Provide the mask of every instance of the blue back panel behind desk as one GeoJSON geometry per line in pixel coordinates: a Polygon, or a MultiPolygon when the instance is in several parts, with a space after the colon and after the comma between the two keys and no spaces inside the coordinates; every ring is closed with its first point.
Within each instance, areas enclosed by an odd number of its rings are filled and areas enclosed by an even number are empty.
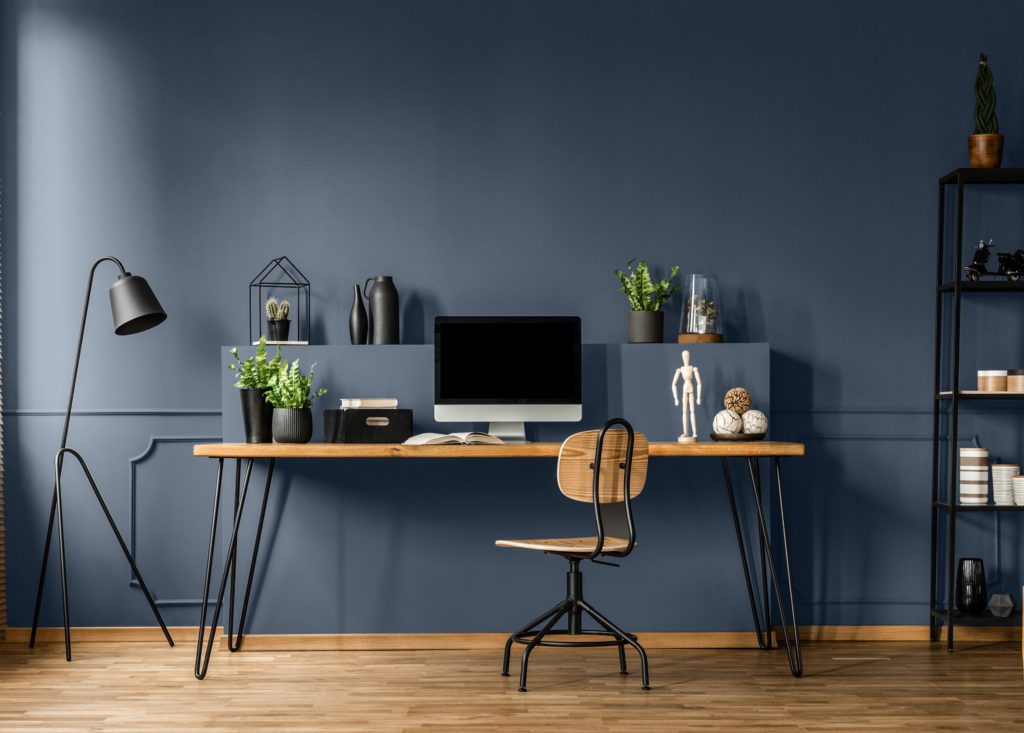
{"type": "MultiPolygon", "coordinates": [[[[259,561],[252,628],[254,632],[466,632],[510,630],[553,603],[564,590],[564,561],[537,553],[494,548],[495,538],[569,536],[593,533],[592,512],[558,493],[552,459],[366,460],[279,461],[268,511],[265,552],[259,561]]],[[[619,569],[587,565],[587,590],[594,602],[631,627],[645,630],[744,629],[751,625],[718,460],[655,460],[646,490],[636,505],[640,547],[619,569]]],[[[679,410],[672,405],[670,385],[682,348],[674,345],[584,345],[584,420],[579,424],[528,424],[531,439],[556,441],[575,431],[600,425],[609,416],[623,415],[653,440],[673,440],[679,434],[679,410]]],[[[283,354],[317,366],[317,383],[331,390],[315,409],[315,439],[322,440],[322,409],[343,396],[395,396],[414,411],[415,430],[446,432],[487,426],[433,423],[433,348],[423,345],[376,347],[334,346],[292,347],[283,354]]],[[[704,439],[726,388],[747,385],[761,410],[769,412],[769,349],[767,343],[690,346],[705,387],[697,421],[704,439]]],[[[227,370],[223,386],[224,439],[242,439],[240,402],[227,370]]],[[[258,495],[253,493],[243,543],[247,547],[254,528],[258,495]]],[[[263,468],[258,470],[251,490],[262,489],[263,468]]],[[[213,485],[213,461],[206,470],[213,485]]]]}

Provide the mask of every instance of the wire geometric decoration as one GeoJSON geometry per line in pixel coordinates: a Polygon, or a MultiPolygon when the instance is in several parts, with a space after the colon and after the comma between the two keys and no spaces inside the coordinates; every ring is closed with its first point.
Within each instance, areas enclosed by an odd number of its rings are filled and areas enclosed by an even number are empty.
{"type": "Polygon", "coordinates": [[[310,337],[310,282],[286,255],[271,260],[250,283],[249,292],[249,326],[250,340],[254,346],[262,335],[267,335],[268,343],[308,344],[310,337]],[[276,297],[279,301],[288,300],[295,318],[296,332],[290,333],[287,341],[270,341],[264,310],[266,300],[270,297],[276,297]]]}

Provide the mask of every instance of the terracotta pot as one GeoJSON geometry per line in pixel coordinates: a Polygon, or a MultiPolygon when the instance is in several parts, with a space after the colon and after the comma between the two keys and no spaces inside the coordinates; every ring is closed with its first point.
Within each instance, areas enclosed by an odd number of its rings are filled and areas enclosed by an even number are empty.
{"type": "Polygon", "coordinates": [[[968,137],[968,148],[970,164],[975,168],[998,168],[1001,164],[1003,145],[1003,134],[973,134],[968,137]]]}

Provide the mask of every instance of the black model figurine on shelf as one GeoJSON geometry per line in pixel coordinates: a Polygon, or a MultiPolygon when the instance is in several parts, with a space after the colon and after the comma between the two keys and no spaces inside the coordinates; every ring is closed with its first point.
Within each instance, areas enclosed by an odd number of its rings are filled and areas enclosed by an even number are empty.
{"type": "Polygon", "coordinates": [[[964,268],[964,274],[967,279],[973,282],[978,282],[983,276],[990,275],[998,277],[1005,277],[1012,282],[1018,282],[1024,275],[1024,250],[1019,249],[1012,253],[997,252],[998,266],[997,271],[989,271],[986,266],[990,258],[992,246],[992,239],[987,243],[981,240],[976,249],[971,264],[964,268]]]}

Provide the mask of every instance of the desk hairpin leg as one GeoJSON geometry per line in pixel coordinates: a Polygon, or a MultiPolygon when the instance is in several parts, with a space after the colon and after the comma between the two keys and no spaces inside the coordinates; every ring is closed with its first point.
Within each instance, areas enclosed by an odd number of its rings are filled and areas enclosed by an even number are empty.
{"type": "MultiPolygon", "coordinates": [[[[759,538],[767,573],[762,568],[762,580],[765,597],[766,616],[769,626],[765,631],[770,633],[770,599],[767,595],[769,577],[779,611],[783,637],[790,669],[794,677],[802,677],[803,668],[788,546],[788,538],[784,510],[780,463],[778,457],[773,457],[773,465],[778,495],[779,522],[781,526],[783,558],[786,574],[790,623],[786,621],[786,605],[783,600],[762,499],[760,471],[756,458],[747,459],[757,514],[759,538]]],[[[754,623],[759,645],[763,649],[770,648],[770,639],[763,638],[761,624],[757,610],[757,604],[750,576],[741,527],[736,509],[735,499],[726,459],[722,458],[723,470],[729,495],[754,623]]]]}
{"type": "MultiPolygon", "coordinates": [[[[224,459],[218,457],[218,464],[212,524],[201,607],[195,666],[194,672],[197,679],[204,679],[207,673],[225,593],[230,579],[234,591],[238,534],[248,490],[253,460],[248,458],[244,480],[239,490],[241,461],[236,459],[236,503],[233,525],[216,601],[209,629],[205,627],[218,519],[224,459]],[[207,646],[204,652],[204,636],[207,646]]],[[[245,618],[248,608],[258,549],[276,459],[270,459],[261,510],[246,587],[237,637],[233,637],[233,592],[229,605],[228,637],[229,649],[236,651],[240,646],[243,634],[245,618]]]]}
{"type": "Polygon", "coordinates": [[[728,465],[728,460],[725,456],[721,460],[724,479],[727,490],[745,582],[758,644],[763,651],[771,648],[771,642],[770,637],[766,638],[761,621],[757,600],[755,595],[748,562],[743,534],[738,514],[734,490],[728,465]]]}
{"type": "MultiPolygon", "coordinates": [[[[760,554],[760,564],[762,608],[764,615],[764,625],[767,644],[764,649],[769,650],[773,648],[773,633],[771,597],[769,593],[769,575],[767,570],[768,556],[766,550],[766,541],[764,536],[758,531],[758,542],[760,554]]],[[[758,458],[748,458],[747,463],[753,489],[757,493],[757,498],[763,502],[763,494],[761,480],[760,464],[758,458]]]]}

